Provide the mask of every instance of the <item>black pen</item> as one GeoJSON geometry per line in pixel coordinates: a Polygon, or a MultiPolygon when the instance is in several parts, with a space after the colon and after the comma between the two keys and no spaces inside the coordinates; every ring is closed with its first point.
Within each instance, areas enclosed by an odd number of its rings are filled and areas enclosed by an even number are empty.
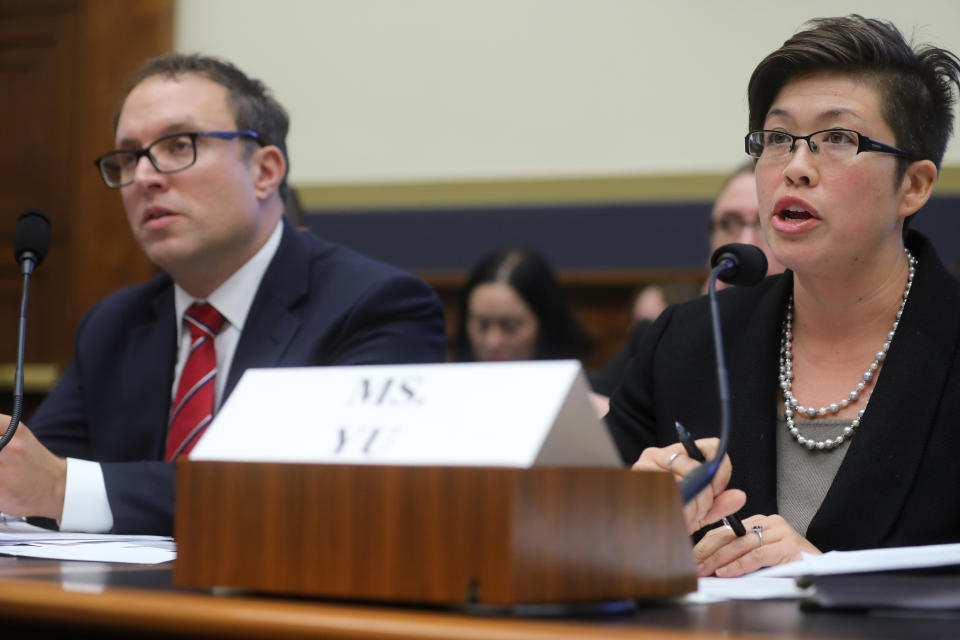
{"type": "MultiPolygon", "coordinates": [[[[705,457],[693,441],[689,432],[676,420],[675,425],[679,440],[683,446],[688,456],[697,461],[702,463],[706,461],[705,457]]],[[[723,524],[731,528],[737,537],[743,537],[746,533],[745,527],[735,515],[731,515],[722,519],[723,524]]]]}

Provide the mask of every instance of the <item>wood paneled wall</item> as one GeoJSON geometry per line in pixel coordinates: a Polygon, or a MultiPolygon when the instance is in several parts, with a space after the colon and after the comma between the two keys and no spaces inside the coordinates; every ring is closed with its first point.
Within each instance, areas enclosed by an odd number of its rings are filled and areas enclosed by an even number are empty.
{"type": "Polygon", "coordinates": [[[52,242],[47,258],[37,270],[31,287],[26,356],[30,363],[54,363],[62,367],[72,359],[72,343],[76,327],[86,310],[99,298],[121,286],[144,280],[155,271],[132,239],[118,193],[103,186],[92,159],[113,147],[112,119],[122,97],[126,78],[149,57],[172,49],[173,0],[0,0],[0,122],[4,123],[0,161],[0,309],[0,363],[15,361],[21,275],[12,255],[12,240],[18,213],[31,207],[45,210],[52,219],[52,242]]]}

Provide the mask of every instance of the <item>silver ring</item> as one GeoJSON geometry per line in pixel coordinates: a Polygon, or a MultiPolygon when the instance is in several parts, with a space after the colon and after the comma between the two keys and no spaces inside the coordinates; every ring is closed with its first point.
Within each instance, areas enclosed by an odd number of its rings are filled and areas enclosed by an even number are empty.
{"type": "Polygon", "coordinates": [[[759,546],[763,546],[763,525],[753,525],[750,530],[757,535],[759,539],[759,546]]]}
{"type": "Polygon", "coordinates": [[[666,467],[668,470],[672,468],[671,467],[675,460],[680,454],[679,452],[674,452],[668,459],[667,464],[666,462],[666,467]]]}

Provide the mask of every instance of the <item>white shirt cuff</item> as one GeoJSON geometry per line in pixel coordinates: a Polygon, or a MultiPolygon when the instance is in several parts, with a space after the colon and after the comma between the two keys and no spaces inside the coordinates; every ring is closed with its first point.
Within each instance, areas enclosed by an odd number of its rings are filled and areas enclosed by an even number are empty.
{"type": "Polygon", "coordinates": [[[60,529],[64,531],[95,533],[107,533],[113,528],[113,517],[107,496],[102,469],[99,463],[67,457],[67,467],[65,493],[62,516],[59,522],[60,529]]]}

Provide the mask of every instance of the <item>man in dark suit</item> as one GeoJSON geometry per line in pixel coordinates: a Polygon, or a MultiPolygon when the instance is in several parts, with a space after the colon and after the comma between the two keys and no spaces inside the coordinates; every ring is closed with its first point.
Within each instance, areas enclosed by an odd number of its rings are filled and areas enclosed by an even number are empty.
{"type": "Polygon", "coordinates": [[[260,367],[443,361],[444,323],[440,302],[426,284],[408,274],[297,230],[282,220],[287,164],[285,143],[288,121],[283,109],[262,86],[225,61],[173,54],[153,59],[135,76],[116,121],[117,149],[96,160],[106,185],[120,191],[133,234],[150,260],[164,272],[145,283],[116,292],[93,307],[78,329],[74,361],[34,415],[30,430],[23,425],[0,457],[0,510],[16,515],[49,517],[71,530],[171,534],[174,523],[174,460],[188,453],[247,368],[260,367]]]}

